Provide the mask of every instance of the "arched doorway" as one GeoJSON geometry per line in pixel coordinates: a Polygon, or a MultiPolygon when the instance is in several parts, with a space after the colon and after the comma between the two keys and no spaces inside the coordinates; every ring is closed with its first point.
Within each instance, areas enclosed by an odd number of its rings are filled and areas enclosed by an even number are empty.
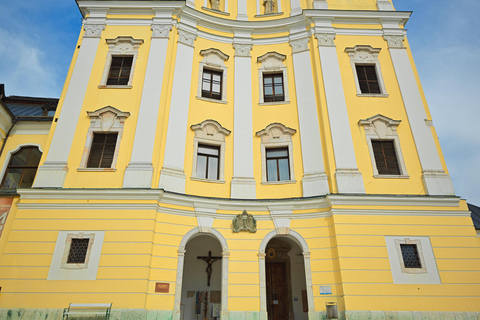
{"type": "Polygon", "coordinates": [[[197,227],[185,235],[178,250],[179,256],[177,272],[177,281],[176,285],[174,313],[173,320],[216,319],[224,319],[227,313],[228,281],[228,258],[229,254],[225,239],[215,230],[211,228],[210,233],[200,233],[197,227]]]}
{"type": "Polygon", "coordinates": [[[271,232],[263,241],[260,250],[259,259],[260,265],[261,307],[261,311],[267,314],[267,320],[308,320],[310,315],[314,314],[313,297],[310,265],[308,249],[304,240],[299,234],[295,233],[295,236],[289,235],[277,235],[276,232],[271,232]]]}

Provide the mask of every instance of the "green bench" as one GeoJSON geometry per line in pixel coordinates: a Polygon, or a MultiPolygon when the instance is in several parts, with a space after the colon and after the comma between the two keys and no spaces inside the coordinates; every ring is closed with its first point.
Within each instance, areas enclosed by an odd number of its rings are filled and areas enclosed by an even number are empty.
{"type": "Polygon", "coordinates": [[[69,307],[64,309],[63,316],[63,320],[68,320],[70,316],[74,317],[79,316],[87,316],[91,317],[93,316],[101,318],[108,320],[110,316],[111,311],[112,303],[70,303],[69,307]]]}

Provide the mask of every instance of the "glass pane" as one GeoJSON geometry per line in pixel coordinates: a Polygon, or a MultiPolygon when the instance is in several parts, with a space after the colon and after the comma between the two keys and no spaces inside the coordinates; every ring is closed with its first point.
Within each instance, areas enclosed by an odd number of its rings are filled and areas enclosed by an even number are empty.
{"type": "Polygon", "coordinates": [[[24,170],[18,169],[9,169],[6,175],[5,181],[3,186],[1,187],[6,188],[16,188],[19,184],[23,171],[24,170]]]}
{"type": "Polygon", "coordinates": [[[202,86],[202,90],[206,91],[210,91],[210,83],[209,81],[205,81],[204,79],[202,86]]]}
{"type": "Polygon", "coordinates": [[[124,77],[129,78],[130,74],[130,69],[128,68],[123,68],[121,72],[121,77],[124,77]]]}
{"type": "Polygon", "coordinates": [[[268,86],[268,88],[266,85],[265,90],[265,95],[273,95],[273,91],[272,87],[268,86]]]}
{"type": "Polygon", "coordinates": [[[198,153],[201,154],[205,154],[217,156],[219,155],[219,148],[217,147],[210,147],[202,145],[199,145],[198,148],[198,153]]]}
{"type": "Polygon", "coordinates": [[[49,110],[47,114],[47,116],[54,116],[55,114],[55,110],[49,110]]]}
{"type": "Polygon", "coordinates": [[[109,77],[114,78],[119,76],[120,74],[120,70],[122,69],[118,68],[111,68],[110,72],[109,77]]]}
{"type": "Polygon", "coordinates": [[[272,82],[272,78],[270,77],[264,77],[264,84],[266,85],[270,84],[271,86],[272,82]]]}
{"type": "Polygon", "coordinates": [[[19,186],[21,188],[30,188],[33,184],[33,183],[37,169],[35,168],[31,168],[33,169],[26,169],[24,170],[24,174],[19,186]]]}
{"type": "Polygon", "coordinates": [[[276,85],[275,88],[275,94],[278,95],[283,95],[283,86],[281,85],[276,85]]]}
{"type": "Polygon", "coordinates": [[[112,60],[111,67],[117,67],[121,66],[122,62],[122,57],[113,57],[112,60]]]}
{"type": "Polygon", "coordinates": [[[206,80],[210,80],[211,78],[211,74],[209,72],[205,71],[204,71],[203,75],[203,79],[206,80]]]}
{"type": "Polygon", "coordinates": [[[213,157],[209,157],[208,162],[208,179],[217,180],[218,180],[218,158],[213,157]]]}
{"type": "Polygon", "coordinates": [[[267,152],[267,158],[280,157],[287,157],[288,155],[288,151],[285,149],[268,149],[267,152]]]}
{"type": "Polygon", "coordinates": [[[274,79],[274,83],[277,84],[282,84],[283,82],[283,76],[281,75],[277,75],[279,76],[275,76],[274,79]]]}
{"type": "Polygon", "coordinates": [[[221,75],[219,74],[213,74],[213,81],[220,82],[221,80],[221,75]]]}
{"type": "Polygon", "coordinates": [[[16,166],[22,166],[26,165],[28,158],[28,156],[30,152],[29,148],[23,148],[18,152],[14,154],[12,159],[11,161],[11,165],[16,166]]]}
{"type": "Polygon", "coordinates": [[[289,168],[288,159],[280,159],[278,160],[279,172],[280,176],[279,181],[291,180],[290,179],[289,168]]]}
{"type": "Polygon", "coordinates": [[[278,181],[277,172],[277,164],[276,160],[267,160],[267,181],[278,181]]]}
{"type": "Polygon", "coordinates": [[[196,177],[199,178],[206,178],[206,172],[207,158],[208,157],[199,155],[197,156],[197,160],[196,177]]]}
{"type": "Polygon", "coordinates": [[[124,57],[123,60],[123,67],[127,67],[129,71],[132,65],[133,59],[133,57],[129,56],[131,57],[124,57]]]}
{"type": "Polygon", "coordinates": [[[213,85],[212,91],[218,93],[220,92],[220,85],[215,83],[213,85]]]}

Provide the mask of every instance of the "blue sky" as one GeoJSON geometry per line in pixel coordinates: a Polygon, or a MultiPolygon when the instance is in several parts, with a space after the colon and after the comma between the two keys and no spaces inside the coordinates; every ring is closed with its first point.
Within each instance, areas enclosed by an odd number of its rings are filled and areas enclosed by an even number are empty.
{"type": "MultiPolygon", "coordinates": [[[[480,177],[480,139],[476,129],[480,115],[480,64],[477,56],[480,51],[480,20],[476,15],[480,12],[480,1],[470,0],[393,0],[397,10],[413,11],[413,15],[407,25],[409,40],[427,99],[457,195],[467,199],[471,203],[480,205],[480,192],[478,188],[480,177]]],[[[3,1],[0,8],[0,82],[5,84],[7,95],[19,95],[49,97],[56,97],[60,95],[81,26],[81,17],[74,0],[22,0],[20,1],[3,1]]]]}

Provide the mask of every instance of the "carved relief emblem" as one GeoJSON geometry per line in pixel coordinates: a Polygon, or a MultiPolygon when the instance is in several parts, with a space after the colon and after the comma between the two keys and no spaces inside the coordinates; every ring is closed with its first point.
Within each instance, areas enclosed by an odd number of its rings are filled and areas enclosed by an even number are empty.
{"type": "Polygon", "coordinates": [[[236,233],[244,230],[245,231],[249,231],[253,233],[257,231],[256,225],[256,221],[252,214],[248,214],[246,210],[244,210],[242,214],[239,214],[233,219],[232,224],[232,231],[236,233]]]}

